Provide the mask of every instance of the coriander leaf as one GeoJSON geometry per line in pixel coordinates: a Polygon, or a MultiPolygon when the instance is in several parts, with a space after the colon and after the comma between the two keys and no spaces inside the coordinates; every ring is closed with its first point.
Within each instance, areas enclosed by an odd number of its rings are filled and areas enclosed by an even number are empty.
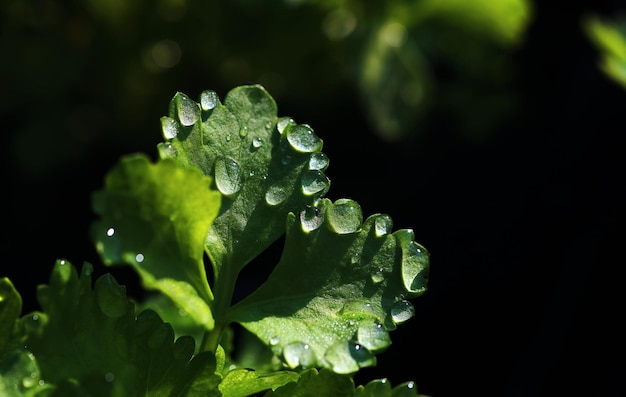
{"type": "Polygon", "coordinates": [[[297,382],[292,382],[276,389],[268,392],[263,396],[268,397],[346,397],[354,397],[354,383],[350,377],[334,373],[325,369],[319,371],[315,369],[310,369],[303,372],[297,382]]]}
{"type": "Polygon", "coordinates": [[[21,313],[22,307],[22,301],[21,297],[10,280],[9,278],[4,277],[0,279],[0,356],[5,349],[11,347],[10,342],[13,338],[14,330],[16,322],[21,313]]]}
{"type": "Polygon", "coordinates": [[[265,283],[233,307],[228,319],[238,322],[264,342],[291,368],[305,367],[327,367],[339,373],[355,373],[360,367],[376,365],[375,354],[385,350],[391,343],[388,332],[414,315],[414,308],[407,299],[425,293],[430,259],[428,252],[413,240],[413,231],[405,229],[391,233],[392,223],[390,216],[382,214],[371,215],[363,224],[360,206],[352,200],[342,199],[332,202],[327,199],[321,199],[313,206],[308,207],[297,215],[289,214],[285,246],[280,261],[265,283]]]}
{"type": "Polygon", "coordinates": [[[161,158],[174,158],[186,166],[199,168],[206,175],[213,177],[215,186],[223,195],[220,211],[209,231],[206,241],[206,249],[214,270],[217,312],[223,312],[230,305],[235,281],[240,270],[284,233],[286,214],[296,212],[327,192],[330,182],[323,172],[328,165],[328,159],[321,151],[323,143],[309,125],[299,124],[288,118],[278,118],[275,100],[259,85],[236,87],[227,94],[223,105],[214,91],[201,92],[199,105],[182,93],[177,93],[170,102],[169,116],[162,118],[163,134],[167,141],[158,145],[161,158]]]}
{"type": "Polygon", "coordinates": [[[626,88],[626,19],[623,18],[612,20],[603,19],[598,16],[594,15],[585,17],[583,26],[588,37],[600,55],[600,59],[599,66],[603,73],[623,88],[626,88]]]}
{"type": "Polygon", "coordinates": [[[264,390],[274,389],[288,383],[296,380],[300,377],[296,372],[286,371],[281,371],[264,374],[246,369],[236,369],[227,373],[218,388],[222,393],[222,397],[243,397],[253,395],[264,390]]]}
{"type": "Polygon", "coordinates": [[[213,296],[207,280],[203,261],[204,243],[210,225],[217,214],[220,204],[220,194],[209,188],[211,180],[195,169],[184,169],[172,160],[163,160],[153,164],[146,156],[137,154],[125,157],[107,174],[104,189],[93,194],[93,209],[102,218],[93,225],[93,235],[98,250],[107,265],[129,264],[138,272],[145,287],[161,291],[176,303],[197,322],[210,329],[214,326],[210,306],[213,296]]]}
{"type": "Polygon", "coordinates": [[[63,395],[63,391],[77,395],[113,395],[121,397],[156,395],[173,396],[182,394],[201,372],[215,372],[215,358],[207,353],[194,356],[194,340],[190,337],[181,337],[175,340],[171,326],[163,322],[155,312],[147,310],[135,317],[134,305],[126,296],[124,287],[119,285],[111,275],[105,274],[96,280],[92,289],[91,280],[92,266],[86,262],[79,277],[73,265],[66,261],[56,261],[49,284],[38,287],[38,299],[43,311],[23,316],[21,321],[25,331],[24,343],[37,360],[41,369],[41,378],[47,383],[59,386],[54,396],[63,395]]]}

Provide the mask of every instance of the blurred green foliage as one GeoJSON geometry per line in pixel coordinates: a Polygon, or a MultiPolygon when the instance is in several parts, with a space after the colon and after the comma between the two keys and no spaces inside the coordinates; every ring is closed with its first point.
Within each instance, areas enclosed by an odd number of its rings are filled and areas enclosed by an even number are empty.
{"type": "Polygon", "coordinates": [[[533,12],[529,0],[397,0],[385,2],[338,0],[231,1],[157,0],[40,0],[34,1],[4,0],[1,7],[0,66],[0,87],[5,94],[0,100],[0,114],[4,128],[11,131],[10,152],[21,173],[40,176],[79,163],[105,150],[120,152],[143,150],[159,131],[159,114],[176,91],[194,93],[210,87],[222,95],[237,85],[262,83],[279,103],[301,109],[361,106],[375,132],[388,142],[414,138],[422,131],[425,118],[433,111],[449,116],[463,134],[479,139],[494,132],[498,122],[515,110],[515,95],[506,87],[515,74],[509,56],[522,41],[533,12]],[[356,98],[355,103],[343,103],[344,98],[356,98]]]}
{"type": "Polygon", "coordinates": [[[600,58],[599,67],[610,79],[624,88],[626,88],[626,17],[618,17],[613,20],[609,20],[601,18],[595,15],[591,15],[584,19],[583,24],[586,33],[600,54],[600,58]]]}

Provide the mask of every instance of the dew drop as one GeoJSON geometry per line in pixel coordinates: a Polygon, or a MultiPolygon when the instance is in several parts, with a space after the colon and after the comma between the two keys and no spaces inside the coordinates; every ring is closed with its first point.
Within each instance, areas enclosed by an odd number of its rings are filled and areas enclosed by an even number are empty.
{"type": "Polygon", "coordinates": [[[179,132],[179,126],[178,122],[174,119],[170,117],[165,116],[160,119],[161,123],[162,133],[165,139],[171,140],[177,136],[179,132]]]}
{"type": "Polygon", "coordinates": [[[172,158],[176,158],[178,153],[170,142],[162,142],[157,145],[158,152],[161,159],[172,158]]]}
{"type": "Polygon", "coordinates": [[[287,365],[291,368],[301,367],[306,368],[315,365],[316,361],[315,355],[314,353],[308,344],[301,342],[292,342],[287,345],[283,350],[283,357],[287,365]]]}
{"type": "Polygon", "coordinates": [[[178,119],[183,126],[190,126],[194,124],[200,118],[201,114],[200,108],[196,102],[192,100],[184,94],[180,93],[176,95],[176,107],[178,115],[178,119]]]}
{"type": "Polygon", "coordinates": [[[236,193],[240,190],[242,185],[241,169],[238,162],[231,158],[219,158],[215,164],[215,180],[217,187],[221,193],[228,196],[236,193]]]}
{"type": "Polygon", "coordinates": [[[362,367],[375,365],[376,360],[373,354],[366,348],[360,344],[352,342],[337,342],[330,347],[326,352],[324,357],[332,366],[333,371],[342,374],[349,374],[357,372],[362,367]]]}
{"type": "Polygon", "coordinates": [[[283,117],[278,120],[277,124],[277,128],[278,132],[282,135],[285,131],[288,126],[295,124],[294,120],[288,117],[283,117]]]}
{"type": "Polygon", "coordinates": [[[391,232],[393,225],[391,217],[385,214],[380,214],[375,217],[374,223],[374,228],[376,236],[380,237],[385,235],[391,232]]]}
{"type": "Polygon", "coordinates": [[[409,301],[405,300],[401,300],[393,304],[390,310],[390,313],[393,321],[397,324],[401,324],[407,321],[415,315],[415,310],[413,306],[409,301]]]}
{"type": "Polygon", "coordinates": [[[329,224],[334,231],[339,234],[345,234],[357,232],[362,223],[362,212],[360,206],[355,201],[348,199],[339,199],[328,209],[327,214],[329,224]]]}
{"type": "Polygon", "coordinates": [[[115,378],[115,377],[114,373],[111,372],[107,372],[104,376],[105,381],[109,383],[113,382],[115,378]]]}
{"type": "Polygon", "coordinates": [[[263,144],[263,142],[261,138],[257,137],[252,140],[252,144],[253,148],[257,149],[261,147],[263,144]]]}
{"type": "Polygon", "coordinates": [[[303,230],[307,233],[317,229],[323,223],[324,219],[323,215],[318,208],[308,205],[300,214],[300,220],[303,230]]]}
{"type": "Polygon", "coordinates": [[[322,149],[323,142],[313,131],[313,130],[309,125],[299,124],[291,128],[287,132],[287,140],[294,150],[307,153],[316,152],[322,149]]]}
{"type": "Polygon", "coordinates": [[[243,138],[247,136],[249,132],[249,130],[247,126],[243,126],[239,131],[239,136],[243,138]]]}
{"type": "Polygon", "coordinates": [[[355,360],[360,367],[373,366],[376,362],[374,355],[364,346],[362,344],[349,342],[348,346],[351,357],[355,360]]]}
{"type": "Polygon", "coordinates": [[[267,121],[264,126],[266,130],[271,130],[272,126],[273,125],[271,121],[267,121]]]}
{"type": "Polygon", "coordinates": [[[387,348],[391,344],[391,340],[389,334],[382,324],[376,321],[364,321],[359,326],[357,333],[357,338],[359,343],[368,349],[373,352],[381,351],[387,348]]]}
{"type": "Polygon", "coordinates": [[[305,172],[302,176],[301,181],[301,185],[303,193],[308,196],[316,194],[321,192],[329,186],[330,182],[328,178],[324,174],[324,173],[318,170],[312,170],[305,172]]]}
{"type": "Polygon", "coordinates": [[[274,336],[269,339],[269,344],[272,346],[277,346],[280,341],[279,337],[278,336],[274,336]]]}
{"type": "Polygon", "coordinates": [[[272,206],[278,205],[285,201],[287,195],[286,191],[282,187],[276,186],[271,186],[268,190],[265,195],[265,199],[267,203],[272,206]]]}
{"type": "Polygon", "coordinates": [[[309,160],[309,169],[312,170],[318,170],[323,171],[327,168],[329,164],[329,160],[328,158],[324,153],[320,152],[316,152],[311,154],[311,156],[309,160]]]}
{"type": "Polygon", "coordinates": [[[212,90],[204,90],[200,95],[200,102],[202,109],[202,110],[206,111],[214,109],[217,105],[218,101],[218,96],[216,92],[212,90]]]}
{"type": "Polygon", "coordinates": [[[139,253],[135,256],[135,259],[137,263],[141,263],[143,262],[145,258],[143,254],[139,253]]]}
{"type": "Polygon", "coordinates": [[[394,234],[402,248],[402,255],[401,270],[403,283],[407,291],[414,295],[420,295],[426,291],[428,279],[429,261],[429,253],[423,246],[413,241],[414,235],[413,231],[409,229],[403,229],[394,234]]]}

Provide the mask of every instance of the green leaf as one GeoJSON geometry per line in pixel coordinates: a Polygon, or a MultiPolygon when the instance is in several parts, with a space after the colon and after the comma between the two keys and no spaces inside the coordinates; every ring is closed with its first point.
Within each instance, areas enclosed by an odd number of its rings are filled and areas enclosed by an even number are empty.
{"type": "Polygon", "coordinates": [[[104,189],[93,195],[93,209],[102,218],[94,224],[93,235],[98,250],[107,265],[129,264],[138,272],[145,287],[161,291],[176,303],[197,322],[210,330],[213,326],[213,319],[210,307],[213,297],[206,276],[203,260],[205,239],[209,228],[219,209],[221,195],[210,188],[211,179],[202,175],[197,169],[182,168],[171,160],[162,160],[153,165],[145,155],[132,155],[124,158],[107,174],[104,189]]]}
{"type": "Polygon", "coordinates": [[[222,392],[222,397],[243,397],[253,395],[264,390],[275,389],[286,384],[286,383],[296,381],[299,377],[298,373],[287,371],[282,371],[264,374],[246,369],[236,369],[227,373],[219,386],[220,391],[222,392]]]}
{"type": "Polygon", "coordinates": [[[374,214],[362,223],[361,207],[353,200],[341,199],[332,203],[327,199],[322,199],[314,206],[308,207],[296,215],[289,214],[286,241],[282,257],[267,281],[258,289],[235,305],[229,314],[232,321],[238,322],[264,342],[291,368],[305,367],[327,367],[339,373],[354,373],[361,367],[376,365],[375,354],[383,351],[392,343],[387,333],[414,316],[414,308],[407,299],[425,293],[429,266],[428,252],[413,240],[413,231],[405,229],[391,233],[392,219],[384,214],[374,214]]]}
{"type": "Polygon", "coordinates": [[[588,16],[584,21],[584,28],[586,33],[594,45],[599,51],[601,56],[600,65],[600,69],[611,79],[626,89],[626,19],[611,21],[603,20],[596,16],[588,16]]]}
{"type": "Polygon", "coordinates": [[[323,369],[319,371],[315,369],[310,369],[303,372],[297,382],[292,382],[276,389],[265,394],[265,397],[347,397],[354,397],[354,383],[350,377],[334,373],[331,371],[323,369]]]}
{"type": "Polygon", "coordinates": [[[276,105],[273,99],[260,85],[236,87],[229,92],[222,105],[215,92],[208,90],[201,93],[199,105],[180,92],[171,100],[169,116],[163,119],[163,134],[167,141],[158,146],[161,158],[174,158],[186,166],[199,168],[205,175],[212,176],[216,187],[223,193],[221,210],[212,225],[206,240],[206,248],[214,269],[216,304],[221,312],[230,305],[234,283],[240,270],[284,233],[286,213],[298,211],[327,192],[330,182],[323,172],[328,164],[328,159],[321,151],[323,143],[309,126],[296,123],[288,118],[278,118],[276,105]]]}
{"type": "Polygon", "coordinates": [[[4,277],[0,279],[0,355],[8,347],[10,347],[10,342],[13,336],[16,322],[21,313],[22,307],[22,302],[21,297],[14,287],[11,281],[8,278],[4,277]]]}
{"type": "Polygon", "coordinates": [[[92,266],[88,263],[83,266],[80,276],[69,262],[57,260],[48,285],[42,285],[38,290],[38,299],[43,311],[29,314],[21,319],[25,332],[24,344],[36,359],[41,369],[41,378],[47,383],[59,386],[55,395],[62,395],[63,390],[76,395],[110,396],[177,395],[185,391],[202,371],[215,372],[215,358],[207,353],[193,357],[194,341],[192,337],[181,337],[175,340],[171,326],[163,321],[155,312],[148,310],[135,317],[134,304],[125,296],[125,287],[118,285],[112,276],[105,274],[97,279],[92,290],[91,283],[92,266]]]}

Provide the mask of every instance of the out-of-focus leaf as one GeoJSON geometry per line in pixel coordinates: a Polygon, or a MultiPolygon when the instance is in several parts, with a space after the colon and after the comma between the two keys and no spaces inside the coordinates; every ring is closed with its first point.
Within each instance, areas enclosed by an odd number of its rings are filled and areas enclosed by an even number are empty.
{"type": "Polygon", "coordinates": [[[22,302],[21,297],[9,279],[5,277],[0,279],[0,358],[4,349],[10,346],[10,342],[13,338],[15,324],[21,313],[22,307],[22,302]]]}
{"type": "MultiPolygon", "coordinates": [[[[171,326],[163,322],[155,312],[147,310],[135,317],[134,304],[125,296],[125,288],[119,285],[111,275],[105,274],[97,279],[92,289],[91,283],[92,265],[84,264],[80,276],[68,261],[56,261],[49,284],[40,286],[38,290],[38,299],[43,311],[26,315],[21,319],[25,332],[24,344],[37,360],[41,369],[41,379],[46,383],[59,386],[59,390],[70,390],[77,395],[110,396],[167,395],[178,395],[187,389],[201,371],[215,372],[215,361],[213,356],[206,353],[194,356],[194,342],[192,337],[182,337],[175,339],[171,326]]],[[[58,390],[55,396],[63,394],[58,390]]]]}
{"type": "Polygon", "coordinates": [[[372,29],[369,40],[363,51],[362,61],[360,66],[359,85],[368,116],[375,125],[376,129],[384,140],[397,140],[403,138],[417,121],[421,119],[429,108],[432,80],[430,73],[428,62],[422,55],[416,43],[409,38],[407,28],[397,21],[389,20],[372,29]]]}
{"type": "Polygon", "coordinates": [[[584,30],[599,52],[601,57],[600,62],[600,68],[609,78],[624,88],[626,88],[626,19],[611,21],[603,20],[596,16],[588,16],[584,21],[584,30]]]}

